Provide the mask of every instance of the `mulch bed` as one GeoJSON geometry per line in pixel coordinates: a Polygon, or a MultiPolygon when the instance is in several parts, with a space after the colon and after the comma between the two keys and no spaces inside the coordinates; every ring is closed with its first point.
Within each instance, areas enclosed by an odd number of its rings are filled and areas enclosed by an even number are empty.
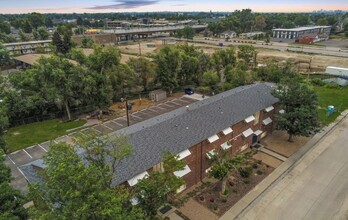
{"type": "Polygon", "coordinates": [[[251,175],[247,178],[243,178],[238,171],[233,172],[226,184],[226,189],[228,190],[228,194],[225,196],[220,195],[221,189],[221,181],[219,181],[201,192],[201,193],[194,197],[196,201],[208,208],[219,216],[221,216],[227,211],[252,189],[272,172],[275,169],[259,161],[255,161],[252,163],[242,167],[253,166],[251,175]]]}

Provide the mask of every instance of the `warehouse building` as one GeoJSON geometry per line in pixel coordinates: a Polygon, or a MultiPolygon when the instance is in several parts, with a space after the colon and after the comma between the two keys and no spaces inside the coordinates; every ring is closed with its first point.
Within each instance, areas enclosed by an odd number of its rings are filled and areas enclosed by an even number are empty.
{"type": "Polygon", "coordinates": [[[39,41],[35,41],[21,42],[7,43],[3,44],[7,49],[9,51],[10,55],[20,55],[33,53],[37,53],[38,50],[41,49],[41,51],[46,52],[50,52],[51,50],[50,46],[52,41],[53,40],[43,40],[39,41]]]}
{"type": "Polygon", "coordinates": [[[314,26],[310,27],[302,27],[287,29],[278,28],[280,29],[272,29],[273,34],[272,35],[273,38],[284,39],[298,39],[303,38],[309,35],[317,34],[318,35],[322,35],[324,39],[325,37],[327,40],[329,36],[331,31],[331,26],[314,26]]]}
{"type": "MultiPolygon", "coordinates": [[[[124,134],[128,136],[129,142],[133,148],[133,155],[125,159],[116,169],[116,174],[113,178],[113,185],[125,184],[131,187],[135,186],[139,180],[144,178],[153,171],[163,169],[162,158],[163,152],[168,151],[179,156],[179,160],[184,160],[186,165],[184,170],[174,172],[174,175],[181,177],[186,181],[179,191],[182,191],[196,184],[207,177],[210,168],[209,155],[222,149],[228,151],[230,156],[247,149],[272,132],[275,112],[279,112],[278,100],[271,95],[272,85],[267,83],[257,83],[250,85],[239,87],[175,110],[130,126],[115,132],[115,134],[124,134]]],[[[35,171],[46,168],[43,163],[37,161],[20,167],[29,182],[36,182],[40,180],[35,171]]]]}

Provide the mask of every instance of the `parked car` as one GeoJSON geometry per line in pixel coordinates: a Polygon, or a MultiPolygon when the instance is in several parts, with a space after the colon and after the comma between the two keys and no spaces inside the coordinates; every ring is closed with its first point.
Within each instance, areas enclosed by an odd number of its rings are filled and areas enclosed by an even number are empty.
{"type": "Polygon", "coordinates": [[[184,92],[185,90],[185,94],[190,95],[194,94],[194,90],[191,88],[185,88],[184,92]]]}

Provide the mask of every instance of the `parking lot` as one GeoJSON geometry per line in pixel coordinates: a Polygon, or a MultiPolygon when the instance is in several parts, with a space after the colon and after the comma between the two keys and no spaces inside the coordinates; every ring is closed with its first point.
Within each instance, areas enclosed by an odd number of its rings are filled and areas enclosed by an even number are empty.
{"type": "MultiPolygon", "coordinates": [[[[71,143],[72,140],[77,133],[73,131],[73,133],[57,138],[57,139],[32,146],[25,149],[14,152],[7,155],[6,156],[5,164],[9,166],[11,169],[13,179],[11,183],[15,188],[26,194],[28,190],[27,182],[19,167],[23,165],[42,158],[49,151],[51,143],[65,143],[63,142],[71,143]]],[[[197,99],[186,97],[188,96],[184,96],[179,98],[173,99],[169,101],[163,102],[145,109],[134,112],[130,112],[129,117],[130,125],[137,123],[173,110],[190,104],[198,100],[197,99]]],[[[127,120],[126,115],[94,126],[86,128],[80,131],[81,134],[87,136],[92,133],[108,134],[108,133],[127,127],[127,120]]]]}

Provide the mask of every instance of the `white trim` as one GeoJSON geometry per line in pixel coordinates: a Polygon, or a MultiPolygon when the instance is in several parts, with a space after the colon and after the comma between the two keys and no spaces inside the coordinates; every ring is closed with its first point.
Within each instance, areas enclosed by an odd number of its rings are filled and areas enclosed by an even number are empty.
{"type": "Polygon", "coordinates": [[[265,125],[267,125],[271,123],[272,123],[272,119],[269,117],[265,119],[264,119],[262,123],[265,125]]]}
{"type": "Polygon", "coordinates": [[[234,131],[229,127],[227,128],[222,131],[224,135],[226,135],[231,133],[234,131]]]}
{"type": "Polygon", "coordinates": [[[139,174],[128,180],[127,181],[130,186],[133,186],[137,184],[139,180],[143,179],[145,178],[149,175],[147,171],[144,172],[139,174]]]}
{"type": "Polygon", "coordinates": [[[255,120],[255,118],[252,114],[252,116],[250,116],[244,119],[244,120],[246,123],[250,123],[251,121],[255,120]]]}
{"type": "Polygon", "coordinates": [[[242,133],[245,138],[246,138],[253,134],[255,132],[250,128],[248,129],[243,132],[242,133]]]}
{"type": "Polygon", "coordinates": [[[221,145],[221,146],[222,149],[226,150],[232,147],[232,144],[229,145],[228,143],[229,141],[226,142],[221,145]]]}
{"type": "Polygon", "coordinates": [[[191,156],[191,153],[188,149],[183,151],[178,154],[179,158],[177,159],[181,160],[189,156],[190,154],[191,156]]]}
{"type": "Polygon", "coordinates": [[[212,143],[217,140],[219,139],[219,138],[216,134],[208,138],[208,142],[211,143],[212,143]]]}
{"type": "Polygon", "coordinates": [[[177,171],[174,172],[174,175],[178,177],[182,177],[191,172],[191,170],[188,165],[186,165],[183,170],[177,171]]]}
{"type": "Polygon", "coordinates": [[[265,108],[265,112],[269,112],[275,109],[274,108],[273,106],[272,106],[268,106],[270,107],[265,108]]]}
{"type": "Polygon", "coordinates": [[[279,110],[280,115],[281,114],[284,114],[286,112],[284,111],[286,110],[283,109],[279,110]]]}
{"type": "Polygon", "coordinates": [[[258,130],[253,133],[258,136],[264,132],[260,130],[258,130]]]}
{"type": "Polygon", "coordinates": [[[210,159],[211,159],[210,153],[211,155],[215,155],[216,153],[216,151],[214,149],[206,153],[207,158],[210,159]]]}

